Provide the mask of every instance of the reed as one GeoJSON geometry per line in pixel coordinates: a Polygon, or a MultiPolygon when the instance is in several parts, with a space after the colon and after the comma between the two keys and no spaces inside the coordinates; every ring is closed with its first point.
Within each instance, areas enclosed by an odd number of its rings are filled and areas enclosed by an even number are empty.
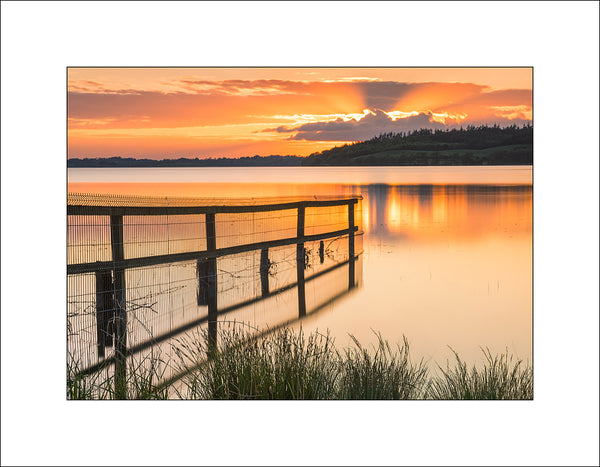
{"type": "MultiPolygon", "coordinates": [[[[448,361],[445,368],[438,366],[440,375],[429,376],[429,370],[422,360],[415,364],[411,362],[409,343],[406,337],[393,348],[378,332],[376,345],[364,348],[354,336],[350,336],[354,345],[337,351],[331,335],[314,332],[306,336],[301,328],[297,333],[286,327],[261,334],[239,323],[221,324],[216,348],[210,347],[207,331],[197,331],[177,340],[172,346],[175,357],[167,362],[152,354],[137,362],[129,360],[127,376],[127,399],[265,399],[328,400],[351,399],[401,399],[456,400],[460,399],[529,400],[533,398],[533,369],[507,352],[493,356],[489,349],[482,349],[485,359],[481,368],[469,368],[454,350],[455,362],[453,367],[448,361]],[[164,383],[164,371],[172,364],[176,373],[184,375],[175,381],[164,383]]],[[[90,375],[81,375],[77,364],[69,359],[67,375],[67,399],[118,399],[111,370],[105,369],[90,375]]]]}
{"type": "Polygon", "coordinates": [[[176,348],[183,368],[196,361],[198,368],[182,379],[186,391],[183,396],[188,399],[307,399],[316,400],[339,399],[418,399],[423,393],[426,381],[427,369],[422,362],[415,366],[410,362],[408,342],[405,337],[403,343],[394,350],[378,333],[378,346],[371,349],[362,347],[358,340],[352,336],[355,347],[345,349],[342,354],[337,350],[330,336],[314,332],[306,338],[301,328],[297,334],[285,327],[261,338],[254,337],[245,331],[235,328],[220,333],[219,349],[212,354],[207,344],[207,337],[180,340],[176,348]],[[202,365],[207,353],[211,357],[202,365]]]}
{"type": "Polygon", "coordinates": [[[102,367],[96,371],[90,374],[83,374],[81,370],[84,366],[80,361],[75,359],[70,355],[67,362],[67,400],[98,400],[114,398],[114,376],[109,375],[106,367],[102,367]]]}
{"type": "Polygon", "coordinates": [[[340,383],[337,389],[337,399],[378,399],[418,399],[423,394],[428,370],[422,360],[415,366],[410,361],[408,340],[403,336],[403,344],[397,344],[397,349],[393,350],[389,343],[382,337],[380,333],[376,333],[379,343],[370,350],[362,346],[354,336],[350,336],[355,346],[344,350],[345,357],[341,363],[341,374],[340,383]]]}
{"type": "Polygon", "coordinates": [[[302,330],[297,334],[287,328],[277,330],[265,337],[257,337],[235,326],[219,332],[219,342],[217,352],[209,349],[207,336],[203,335],[201,339],[184,339],[178,343],[176,352],[181,360],[181,369],[194,362],[199,368],[186,376],[182,380],[185,390],[185,399],[335,399],[335,387],[339,372],[339,355],[333,346],[333,342],[329,335],[314,333],[306,338],[302,330]],[[211,357],[206,360],[206,354],[211,357]]]}
{"type": "MultiPolygon", "coordinates": [[[[115,379],[109,365],[89,374],[83,374],[81,370],[84,366],[79,361],[69,358],[67,366],[67,400],[108,400],[119,399],[121,395],[115,384],[115,379]]],[[[127,390],[126,399],[169,399],[169,388],[159,384],[168,364],[164,362],[159,358],[151,354],[140,360],[131,359],[129,368],[127,372],[126,384],[127,390]]]]}
{"type": "Polygon", "coordinates": [[[533,369],[528,365],[523,366],[523,362],[515,358],[507,352],[493,356],[488,348],[482,349],[485,359],[483,368],[479,369],[475,366],[469,369],[466,363],[460,359],[459,355],[452,349],[457,363],[452,369],[448,362],[445,370],[438,365],[441,375],[431,379],[427,387],[426,395],[427,399],[454,399],[501,400],[533,400],[533,369]]]}

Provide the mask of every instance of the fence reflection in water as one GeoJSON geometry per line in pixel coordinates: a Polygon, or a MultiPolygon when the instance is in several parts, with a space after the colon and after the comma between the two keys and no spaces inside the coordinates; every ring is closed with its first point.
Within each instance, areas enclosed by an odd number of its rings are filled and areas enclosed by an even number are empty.
{"type": "Polygon", "coordinates": [[[362,250],[360,197],[307,199],[231,200],[206,200],[123,197],[72,194],[68,201],[67,251],[68,259],[67,336],[68,362],[87,374],[102,371],[123,382],[132,368],[160,363],[163,380],[176,379],[179,365],[171,365],[175,359],[173,344],[188,332],[207,328],[212,339],[216,339],[218,322],[233,321],[245,323],[258,331],[275,328],[314,312],[362,283],[361,254],[362,250]]]}

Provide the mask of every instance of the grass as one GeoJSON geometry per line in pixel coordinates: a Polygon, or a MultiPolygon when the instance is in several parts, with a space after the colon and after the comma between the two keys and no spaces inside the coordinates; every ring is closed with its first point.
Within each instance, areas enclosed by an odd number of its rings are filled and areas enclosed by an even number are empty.
{"type": "MultiPolygon", "coordinates": [[[[207,334],[203,331],[188,335],[174,343],[175,370],[184,375],[172,385],[159,385],[168,363],[153,356],[129,366],[127,380],[127,398],[144,399],[162,399],[173,398],[186,399],[269,400],[416,399],[445,400],[449,399],[524,400],[533,398],[533,369],[507,352],[494,356],[485,348],[483,366],[469,368],[453,350],[456,360],[454,366],[438,367],[439,375],[429,376],[429,369],[422,361],[415,363],[410,360],[409,344],[406,338],[393,347],[378,332],[376,344],[365,348],[351,335],[353,346],[338,350],[329,334],[296,332],[284,327],[260,337],[252,330],[234,325],[220,330],[217,349],[209,347],[207,334]]],[[[68,371],[67,399],[116,399],[113,377],[102,378],[97,375],[78,376],[76,366],[70,364],[68,371]]]]}
{"type": "Polygon", "coordinates": [[[351,336],[354,346],[344,350],[344,357],[340,363],[340,384],[337,388],[337,399],[378,399],[417,399],[422,395],[428,371],[422,361],[415,365],[411,363],[409,355],[409,344],[404,336],[402,344],[398,344],[395,351],[390,345],[378,332],[378,346],[371,349],[364,348],[355,337],[351,336]]]}
{"type": "Polygon", "coordinates": [[[335,394],[336,381],[339,374],[337,354],[330,336],[314,333],[306,338],[302,330],[297,334],[286,328],[277,331],[265,338],[257,338],[234,327],[220,332],[219,350],[215,353],[209,350],[206,337],[181,340],[176,348],[181,361],[181,368],[185,368],[190,362],[200,364],[204,361],[207,354],[212,356],[200,369],[184,377],[182,381],[186,390],[184,398],[189,399],[331,399],[335,394]]]}
{"type": "MultiPolygon", "coordinates": [[[[82,374],[81,370],[85,366],[70,357],[67,367],[67,400],[111,400],[123,398],[117,387],[111,365],[104,367],[88,375],[82,374]]],[[[141,399],[145,400],[156,399],[167,399],[169,394],[168,388],[160,386],[160,381],[164,374],[166,367],[162,361],[151,354],[138,361],[131,360],[126,379],[126,399],[141,399]]]]}
{"type": "Polygon", "coordinates": [[[533,400],[533,374],[531,366],[522,367],[522,361],[514,361],[514,357],[507,352],[493,357],[489,349],[482,349],[486,362],[483,368],[478,370],[474,365],[470,370],[453,349],[456,360],[456,366],[451,369],[448,363],[446,369],[439,367],[442,375],[431,380],[427,388],[428,398],[434,399],[521,400],[533,400]]]}

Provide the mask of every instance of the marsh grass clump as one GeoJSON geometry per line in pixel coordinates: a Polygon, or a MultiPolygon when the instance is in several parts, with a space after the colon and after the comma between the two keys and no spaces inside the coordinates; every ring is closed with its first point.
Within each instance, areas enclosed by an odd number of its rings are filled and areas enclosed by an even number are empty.
{"type": "Polygon", "coordinates": [[[427,369],[422,362],[415,366],[410,362],[408,341],[404,338],[403,344],[394,349],[377,333],[378,345],[372,349],[365,348],[352,336],[355,347],[345,349],[343,354],[336,349],[330,336],[315,332],[306,337],[301,328],[298,334],[287,328],[277,330],[261,337],[252,336],[249,332],[234,327],[220,332],[218,350],[210,352],[206,333],[200,338],[182,339],[175,348],[184,369],[192,362],[197,362],[197,369],[186,375],[182,381],[186,392],[178,391],[181,397],[195,399],[416,399],[422,394],[426,381],[427,369]]]}
{"type": "Polygon", "coordinates": [[[453,399],[502,400],[533,400],[533,369],[528,365],[523,366],[521,360],[516,360],[507,352],[493,356],[488,348],[482,350],[485,357],[485,362],[483,368],[478,370],[474,365],[470,370],[453,349],[456,360],[455,368],[451,368],[448,362],[445,370],[438,366],[442,375],[431,379],[427,388],[427,399],[453,399]]]}
{"type": "Polygon", "coordinates": [[[339,370],[338,355],[333,346],[333,342],[329,335],[314,333],[306,338],[301,330],[297,334],[286,328],[277,330],[265,337],[254,337],[249,333],[235,327],[220,332],[218,349],[212,353],[209,349],[207,337],[182,343],[178,353],[183,362],[200,361],[208,354],[210,358],[195,371],[184,377],[183,383],[187,391],[186,398],[199,399],[332,399],[335,394],[335,385],[339,370]]]}
{"type": "MultiPolygon", "coordinates": [[[[122,398],[122,393],[118,390],[115,380],[114,374],[110,371],[111,365],[109,364],[90,374],[83,374],[81,363],[71,358],[67,364],[67,400],[110,400],[122,398]]],[[[167,399],[169,388],[160,384],[167,366],[160,358],[150,355],[138,361],[133,359],[130,360],[126,378],[126,399],[167,399]]]]}
{"type": "Polygon", "coordinates": [[[342,363],[342,367],[338,398],[343,399],[417,399],[422,395],[428,371],[422,360],[415,366],[410,361],[408,340],[403,336],[403,343],[397,345],[397,349],[393,350],[389,343],[382,338],[381,334],[377,332],[378,344],[370,350],[362,346],[354,336],[350,336],[355,346],[345,349],[345,357],[342,363]]]}

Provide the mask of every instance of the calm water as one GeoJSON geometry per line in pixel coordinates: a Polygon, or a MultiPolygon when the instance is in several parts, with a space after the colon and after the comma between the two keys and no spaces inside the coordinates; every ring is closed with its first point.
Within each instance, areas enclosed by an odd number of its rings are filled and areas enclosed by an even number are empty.
{"type": "Polygon", "coordinates": [[[300,323],[306,332],[329,329],[338,346],[350,344],[349,333],[365,343],[375,342],[373,329],[392,342],[400,341],[403,334],[410,340],[412,356],[444,364],[451,357],[450,346],[469,362],[481,362],[481,347],[489,347],[492,352],[501,352],[507,348],[521,358],[531,360],[532,342],[532,167],[494,167],[258,168],[68,169],[69,192],[80,192],[173,196],[250,198],[301,195],[362,195],[362,227],[363,231],[362,286],[300,323]]]}

